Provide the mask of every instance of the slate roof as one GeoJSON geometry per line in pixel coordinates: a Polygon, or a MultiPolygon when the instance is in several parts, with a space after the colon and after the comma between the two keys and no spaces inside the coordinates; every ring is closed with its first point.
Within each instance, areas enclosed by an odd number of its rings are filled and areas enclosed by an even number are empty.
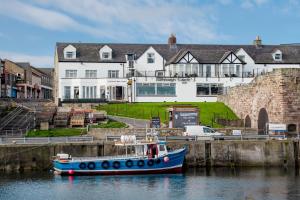
{"type": "Polygon", "coordinates": [[[300,64],[300,45],[264,45],[257,47],[254,45],[210,45],[202,44],[177,44],[177,48],[170,48],[168,44],[135,44],[95,43],[57,43],[56,47],[58,55],[58,60],[61,62],[84,62],[105,63],[109,62],[124,63],[126,62],[126,54],[134,53],[138,59],[148,48],[153,47],[167,62],[167,64],[176,63],[179,57],[183,55],[189,51],[198,61],[200,63],[212,64],[217,63],[229,52],[236,52],[242,47],[254,61],[259,64],[300,64]],[[107,44],[112,50],[113,54],[111,60],[100,60],[99,50],[107,44]],[[70,44],[73,45],[76,49],[77,54],[76,59],[65,59],[63,53],[64,48],[70,44]],[[282,51],[282,62],[274,61],[272,55],[276,49],[282,51]]]}

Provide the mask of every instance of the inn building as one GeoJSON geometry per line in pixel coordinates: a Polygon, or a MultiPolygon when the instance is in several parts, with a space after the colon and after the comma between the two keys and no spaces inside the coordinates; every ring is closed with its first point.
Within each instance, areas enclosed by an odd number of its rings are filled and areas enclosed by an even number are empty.
{"type": "Polygon", "coordinates": [[[250,83],[255,77],[266,73],[276,68],[300,68],[300,45],[263,45],[260,36],[256,38],[251,45],[218,45],[196,44],[177,44],[175,35],[171,35],[166,44],[126,44],[104,43],[57,43],[55,51],[54,93],[56,102],[89,102],[116,101],[139,102],[199,102],[203,101],[212,102],[216,101],[218,95],[223,94],[231,87],[238,85],[250,83]]]}

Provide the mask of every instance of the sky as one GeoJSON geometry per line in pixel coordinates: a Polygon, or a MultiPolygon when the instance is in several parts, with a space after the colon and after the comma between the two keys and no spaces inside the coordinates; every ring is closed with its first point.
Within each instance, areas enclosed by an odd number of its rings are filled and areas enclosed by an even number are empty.
{"type": "Polygon", "coordinates": [[[53,67],[56,42],[137,43],[167,43],[168,36],[172,33],[176,35],[178,43],[211,44],[251,44],[257,35],[261,36],[263,44],[277,44],[300,43],[300,0],[0,0],[0,58],[21,62],[30,62],[33,66],[42,67],[53,67]]]}

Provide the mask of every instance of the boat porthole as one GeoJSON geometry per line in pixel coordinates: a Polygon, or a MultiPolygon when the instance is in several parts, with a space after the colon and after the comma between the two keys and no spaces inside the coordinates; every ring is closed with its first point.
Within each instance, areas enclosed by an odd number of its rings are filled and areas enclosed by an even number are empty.
{"type": "Polygon", "coordinates": [[[127,160],[125,164],[128,168],[131,168],[133,165],[133,161],[131,160],[127,160]]]}
{"type": "Polygon", "coordinates": [[[95,169],[96,165],[94,162],[89,162],[87,166],[89,170],[90,169],[91,170],[95,169]]]}
{"type": "Polygon", "coordinates": [[[151,158],[149,161],[148,159],[147,165],[149,166],[153,166],[154,162],[153,158],[152,160],[151,158]]]}
{"type": "Polygon", "coordinates": [[[110,163],[107,161],[103,161],[101,165],[103,169],[108,169],[110,167],[110,163]]]}
{"type": "Polygon", "coordinates": [[[81,169],[85,169],[86,167],[86,163],[83,163],[83,162],[79,164],[79,168],[81,169]]]}
{"type": "Polygon", "coordinates": [[[137,163],[137,164],[139,167],[143,167],[145,165],[144,160],[139,160],[137,163]]]}
{"type": "Polygon", "coordinates": [[[160,158],[159,160],[158,158],[156,161],[156,164],[160,164],[161,162],[160,158]]]}
{"type": "Polygon", "coordinates": [[[118,169],[119,169],[121,164],[120,163],[119,161],[114,161],[113,164],[113,168],[118,169]]]}

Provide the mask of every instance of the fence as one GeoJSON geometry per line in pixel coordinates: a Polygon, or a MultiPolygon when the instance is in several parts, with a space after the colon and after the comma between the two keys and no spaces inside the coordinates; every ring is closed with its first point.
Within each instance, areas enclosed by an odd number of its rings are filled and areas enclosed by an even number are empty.
{"type": "MultiPolygon", "coordinates": [[[[159,136],[158,138],[159,140],[168,141],[197,141],[202,140],[202,141],[221,140],[229,140],[227,141],[238,140],[242,141],[245,140],[266,140],[283,139],[280,137],[275,137],[267,135],[243,135],[237,136],[231,135],[229,136],[223,135],[221,136],[159,136]]],[[[109,135],[107,136],[106,137],[106,141],[116,141],[120,140],[120,136],[117,136],[109,135]]],[[[137,140],[145,139],[145,136],[136,136],[137,140]]],[[[298,139],[300,138],[296,138],[294,139],[298,139]]]]}
{"type": "Polygon", "coordinates": [[[89,142],[93,142],[94,140],[95,139],[91,136],[83,136],[79,137],[21,137],[17,138],[7,137],[1,138],[0,136],[0,145],[9,144],[43,144],[62,143],[76,143],[89,142]]]}

